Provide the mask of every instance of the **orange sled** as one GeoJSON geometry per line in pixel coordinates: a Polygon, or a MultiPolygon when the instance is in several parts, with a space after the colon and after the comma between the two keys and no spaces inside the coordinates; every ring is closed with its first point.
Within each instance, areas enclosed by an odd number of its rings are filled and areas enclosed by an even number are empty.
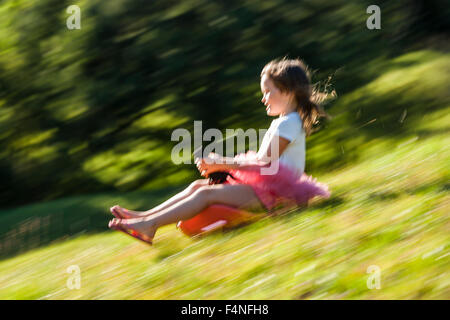
{"type": "Polygon", "coordinates": [[[254,221],[264,216],[264,214],[256,214],[243,210],[224,205],[211,205],[192,218],[188,220],[178,222],[177,227],[185,234],[192,237],[193,236],[211,232],[223,228],[231,228],[244,223],[254,221]]]}

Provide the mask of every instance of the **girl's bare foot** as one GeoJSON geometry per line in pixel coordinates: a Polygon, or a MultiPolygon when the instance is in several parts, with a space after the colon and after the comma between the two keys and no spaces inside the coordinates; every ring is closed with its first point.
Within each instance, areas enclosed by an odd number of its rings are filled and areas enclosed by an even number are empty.
{"type": "Polygon", "coordinates": [[[124,232],[147,243],[152,244],[152,241],[157,229],[157,228],[151,220],[147,220],[142,218],[137,218],[133,219],[112,219],[109,223],[109,227],[116,230],[124,232]]]}
{"type": "Polygon", "coordinates": [[[118,218],[124,219],[141,218],[146,216],[150,214],[149,213],[145,211],[135,211],[126,209],[121,207],[117,205],[114,206],[110,208],[110,210],[113,215],[118,218]]]}

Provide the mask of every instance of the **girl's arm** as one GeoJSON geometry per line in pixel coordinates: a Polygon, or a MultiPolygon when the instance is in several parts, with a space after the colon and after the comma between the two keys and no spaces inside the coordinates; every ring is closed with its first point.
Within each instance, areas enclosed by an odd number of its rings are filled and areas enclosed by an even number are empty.
{"type": "Polygon", "coordinates": [[[210,174],[214,172],[220,171],[224,171],[236,169],[244,169],[248,167],[256,165],[260,165],[264,166],[269,163],[263,161],[259,161],[246,159],[240,159],[238,160],[233,158],[227,157],[222,157],[218,158],[211,159],[211,157],[207,163],[207,159],[196,159],[195,162],[202,176],[206,177],[210,174]]]}
{"type": "Polygon", "coordinates": [[[274,135],[272,139],[264,153],[263,157],[263,161],[265,161],[269,164],[273,161],[278,160],[286,149],[291,140],[286,139],[277,135],[274,135]],[[279,151],[272,155],[271,152],[272,150],[277,151],[279,151]]]}
{"type": "Polygon", "coordinates": [[[223,171],[237,169],[244,170],[247,168],[255,165],[266,166],[270,165],[271,161],[274,161],[278,159],[284,151],[290,142],[288,139],[274,135],[267,149],[264,153],[262,159],[255,160],[245,159],[236,159],[228,157],[222,157],[216,154],[214,154],[210,157],[208,163],[203,159],[196,159],[196,163],[201,175],[207,177],[211,173],[219,171],[223,171]],[[271,150],[275,148],[278,143],[278,152],[272,155],[271,150]],[[278,138],[278,141],[274,140],[278,138]]]}

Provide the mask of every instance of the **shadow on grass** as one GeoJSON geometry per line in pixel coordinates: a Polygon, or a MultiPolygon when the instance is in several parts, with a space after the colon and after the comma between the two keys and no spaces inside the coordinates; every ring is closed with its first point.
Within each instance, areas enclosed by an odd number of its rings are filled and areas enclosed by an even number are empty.
{"type": "Polygon", "coordinates": [[[450,184],[446,178],[447,177],[444,177],[440,179],[437,179],[429,183],[425,184],[412,188],[407,188],[403,191],[405,192],[412,195],[419,194],[431,193],[435,192],[437,193],[444,192],[448,192],[450,188],[450,184]]]}
{"type": "Polygon", "coordinates": [[[340,196],[333,196],[328,199],[325,199],[321,201],[310,206],[309,207],[309,208],[316,209],[335,208],[340,205],[341,205],[346,201],[344,197],[340,196]]]}
{"type": "Polygon", "coordinates": [[[387,201],[397,199],[401,194],[400,192],[380,191],[381,192],[376,192],[368,194],[367,197],[368,200],[376,202],[381,201],[387,201]]]}
{"type": "Polygon", "coordinates": [[[100,194],[89,196],[71,197],[43,203],[34,204],[0,212],[0,259],[6,259],[49,244],[83,234],[93,234],[108,231],[108,221],[113,217],[108,209],[116,203],[131,209],[142,210],[153,207],[166,199],[177,191],[172,188],[155,191],[142,191],[124,194],[100,194]]]}

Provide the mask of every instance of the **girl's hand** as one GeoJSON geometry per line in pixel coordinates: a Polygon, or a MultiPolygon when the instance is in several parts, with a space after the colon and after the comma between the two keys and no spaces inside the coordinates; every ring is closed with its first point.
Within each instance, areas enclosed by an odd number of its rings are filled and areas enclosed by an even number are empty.
{"type": "Polygon", "coordinates": [[[208,158],[212,159],[217,161],[218,160],[222,159],[222,155],[221,157],[220,155],[213,152],[212,152],[208,154],[208,158]]]}
{"type": "Polygon", "coordinates": [[[210,159],[207,164],[206,159],[201,159],[197,158],[196,157],[195,162],[199,171],[202,176],[207,177],[212,173],[214,172],[221,171],[224,169],[223,165],[215,163],[212,163],[211,159],[210,159]]]}

